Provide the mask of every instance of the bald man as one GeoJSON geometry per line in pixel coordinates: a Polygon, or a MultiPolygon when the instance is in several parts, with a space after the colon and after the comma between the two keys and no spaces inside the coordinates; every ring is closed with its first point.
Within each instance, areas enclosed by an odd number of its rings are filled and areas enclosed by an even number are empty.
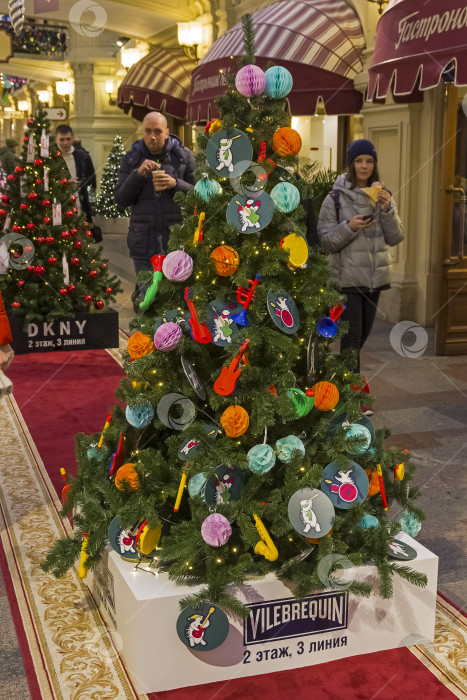
{"type": "MultiPolygon", "coordinates": [[[[185,192],[193,188],[195,163],[193,154],[177,137],[169,133],[166,119],[161,113],[151,112],[146,115],[143,121],[143,138],[135,142],[130,151],[126,153],[122,161],[115,196],[116,202],[122,206],[131,208],[131,215],[127,243],[137,273],[141,271],[153,270],[150,260],[153,255],[167,253],[170,227],[182,222],[180,206],[173,201],[174,194],[179,191],[185,192]],[[160,170],[157,180],[157,191],[154,186],[152,173],[160,170]]],[[[137,285],[132,296],[135,312],[138,311],[137,297],[145,293],[145,287],[137,285]]]]}

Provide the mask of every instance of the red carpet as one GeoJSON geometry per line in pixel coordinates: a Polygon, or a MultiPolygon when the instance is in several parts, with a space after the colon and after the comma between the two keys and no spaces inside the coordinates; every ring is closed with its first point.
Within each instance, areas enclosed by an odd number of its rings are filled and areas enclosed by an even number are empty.
{"type": "MultiPolygon", "coordinates": [[[[115,389],[123,371],[106,351],[87,351],[73,353],[49,353],[42,355],[27,355],[17,357],[8,373],[14,384],[14,394],[55,488],[60,494],[63,483],[58,470],[62,466],[73,473],[75,469],[74,436],[77,432],[93,433],[101,429],[109,409],[114,402],[115,389]]],[[[410,698],[428,700],[453,700],[456,696],[441,683],[408,649],[403,648],[300,669],[198,686],[194,685],[190,688],[148,694],[149,700],[260,700],[281,700],[291,698],[295,700],[357,699],[393,700],[397,698],[410,698]]]]}

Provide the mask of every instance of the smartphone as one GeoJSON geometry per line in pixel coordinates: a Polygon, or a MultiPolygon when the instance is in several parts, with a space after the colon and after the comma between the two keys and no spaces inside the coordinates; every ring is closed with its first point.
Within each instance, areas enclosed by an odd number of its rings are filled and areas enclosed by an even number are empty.
{"type": "Polygon", "coordinates": [[[368,222],[372,221],[376,218],[375,217],[373,214],[369,214],[367,215],[363,215],[362,218],[363,221],[368,222]]]}

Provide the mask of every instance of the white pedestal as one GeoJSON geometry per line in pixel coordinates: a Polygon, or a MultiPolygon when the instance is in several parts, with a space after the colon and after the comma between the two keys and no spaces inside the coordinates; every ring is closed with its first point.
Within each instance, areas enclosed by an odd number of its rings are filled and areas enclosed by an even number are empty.
{"type": "MultiPolygon", "coordinates": [[[[94,575],[90,572],[86,580],[107,622],[116,632],[116,641],[139,693],[160,691],[317,664],[346,657],[414,644],[422,639],[433,640],[435,620],[438,557],[406,535],[400,533],[399,537],[417,550],[418,558],[406,564],[428,576],[427,588],[419,588],[394,575],[394,598],[385,601],[376,595],[366,598],[331,589],[308,597],[305,601],[296,601],[290,589],[272,574],[231,591],[239,599],[251,606],[250,618],[247,622],[229,617],[230,630],[226,641],[216,649],[204,652],[189,649],[179,640],[176,630],[180,599],[199,590],[170,582],[166,574],[153,575],[142,571],[135,571],[132,564],[123,560],[113,551],[109,553],[108,560],[94,575]]],[[[344,570],[344,577],[370,581],[375,575],[375,567],[368,566],[344,570]]]]}

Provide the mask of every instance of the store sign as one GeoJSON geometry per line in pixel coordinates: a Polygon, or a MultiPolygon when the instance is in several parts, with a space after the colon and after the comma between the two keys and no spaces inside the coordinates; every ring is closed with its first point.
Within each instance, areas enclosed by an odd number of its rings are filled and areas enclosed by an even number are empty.
{"type": "Polygon", "coordinates": [[[67,110],[63,108],[47,108],[43,111],[45,111],[46,117],[50,120],[65,120],[67,117],[67,110]]]}
{"type": "Polygon", "coordinates": [[[281,599],[258,603],[249,604],[250,616],[244,620],[244,644],[248,645],[271,641],[324,633],[347,628],[348,620],[348,593],[340,591],[316,594],[299,601],[294,598],[281,599]]]}

